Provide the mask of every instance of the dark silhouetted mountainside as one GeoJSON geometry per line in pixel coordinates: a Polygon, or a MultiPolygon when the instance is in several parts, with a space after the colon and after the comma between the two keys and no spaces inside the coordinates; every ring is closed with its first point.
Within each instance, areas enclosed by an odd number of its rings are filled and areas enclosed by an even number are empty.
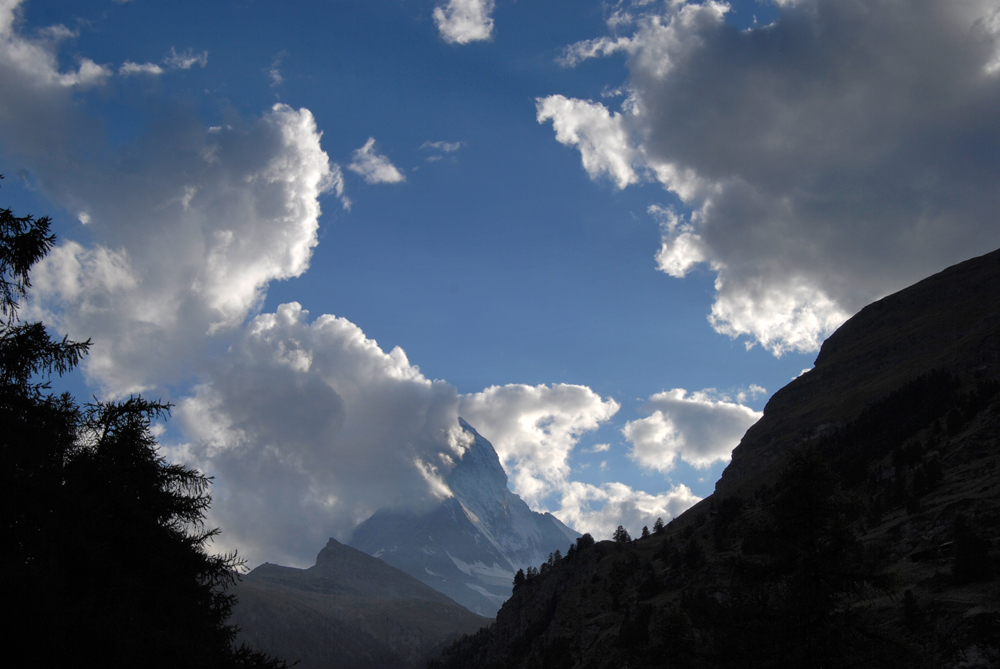
{"type": "Polygon", "coordinates": [[[842,425],[858,416],[865,407],[933,369],[968,375],[980,371],[995,379],[1000,358],[1000,255],[996,252],[951,267],[906,289],[865,307],[824,342],[813,369],[778,391],[768,403],[761,420],[749,429],[734,453],[731,465],[725,469],[716,490],[722,494],[755,484],[756,472],[766,470],[790,444],[842,425]]]}
{"type": "Polygon", "coordinates": [[[241,628],[239,639],[258,649],[269,649],[291,660],[299,660],[303,669],[336,667],[347,669],[401,668],[418,666],[462,633],[474,632],[490,621],[468,611],[447,597],[397,569],[360,551],[331,540],[318,556],[314,566],[304,570],[269,564],[262,565],[245,576],[235,590],[238,600],[231,621],[241,628]]]}
{"type": "Polygon", "coordinates": [[[736,450],[713,495],[670,523],[661,533],[636,541],[581,546],[517,587],[492,626],[450,647],[433,667],[533,667],[1000,667],[1000,254],[1000,250],[953,267],[865,308],[825,341],[814,368],[776,393],[736,450]]]}
{"type": "Polygon", "coordinates": [[[350,541],[351,545],[404,571],[478,613],[492,617],[511,593],[512,580],[517,570],[545,560],[550,552],[565,550],[579,535],[550,514],[533,512],[522,499],[507,488],[507,477],[491,444],[461,419],[462,426],[472,438],[470,445],[446,480],[454,495],[428,513],[415,515],[399,511],[381,510],[356,528],[350,541]]]}

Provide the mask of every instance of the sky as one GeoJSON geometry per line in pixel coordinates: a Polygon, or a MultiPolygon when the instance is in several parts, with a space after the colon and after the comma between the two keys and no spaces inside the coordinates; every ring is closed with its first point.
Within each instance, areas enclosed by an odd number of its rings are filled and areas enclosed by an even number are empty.
{"type": "Polygon", "coordinates": [[[944,268],[1000,247],[1000,4],[995,0],[794,0],[714,2],[639,0],[343,0],[335,2],[92,0],[0,0],[0,203],[20,215],[51,216],[59,244],[33,272],[34,289],[21,315],[94,345],[80,370],[59,383],[80,398],[159,397],[174,404],[171,420],[155,427],[164,455],[215,476],[210,523],[222,527],[217,549],[237,548],[248,561],[308,566],[329,535],[345,540],[355,525],[383,506],[420,510],[450,494],[443,480],[469,441],[457,424],[460,415],[495,445],[515,491],[531,505],[599,538],[675,516],[712,491],[735,446],[774,392],[811,366],[822,340],[863,306],[944,268]]]}

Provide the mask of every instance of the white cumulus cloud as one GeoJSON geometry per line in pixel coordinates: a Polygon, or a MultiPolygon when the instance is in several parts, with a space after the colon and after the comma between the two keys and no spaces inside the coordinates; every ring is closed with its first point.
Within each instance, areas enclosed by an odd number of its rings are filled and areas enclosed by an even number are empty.
{"type": "Polygon", "coordinates": [[[84,364],[89,377],[111,394],[135,392],[191,371],[187,365],[198,362],[210,335],[236,328],[263,299],[269,281],[301,275],[307,268],[317,240],[320,194],[343,189],[339,168],[328,160],[319,143],[320,136],[310,111],[278,105],[246,127],[209,130],[190,125],[173,129],[178,141],[169,148],[147,156],[128,173],[72,174],[71,196],[87,203],[89,225],[99,242],[89,249],[68,241],[40,263],[34,273],[35,293],[49,323],[73,337],[94,339],[94,345],[84,364]]]}
{"type": "MultiPolygon", "coordinates": [[[[618,482],[596,485],[572,480],[569,459],[581,436],[607,422],[621,407],[614,399],[604,399],[588,387],[565,384],[531,386],[513,384],[491,387],[480,393],[460,396],[459,413],[493,444],[512,481],[512,488],[535,509],[550,509],[555,515],[580,532],[589,532],[599,539],[609,538],[620,523],[633,532],[638,532],[644,524],[651,526],[658,516],[668,520],[681,513],[699,500],[686,485],[677,485],[662,493],[652,494],[618,482]]],[[[597,444],[590,452],[603,452],[610,449],[609,444],[597,444]]]]}
{"type": "Polygon", "coordinates": [[[566,485],[562,500],[562,506],[554,515],[581,532],[587,532],[599,540],[610,539],[618,526],[622,525],[634,536],[638,536],[643,526],[651,528],[658,517],[666,522],[679,515],[702,499],[681,483],[662,493],[651,494],[617,482],[604,484],[600,486],[578,482],[571,482],[566,485]]]}
{"type": "Polygon", "coordinates": [[[348,164],[348,169],[362,176],[366,183],[372,184],[385,183],[396,183],[405,181],[405,176],[391,162],[387,157],[375,152],[375,138],[369,138],[367,142],[360,148],[354,151],[352,162],[348,164]]]}
{"type": "MultiPolygon", "coordinates": [[[[317,240],[320,195],[328,191],[342,196],[343,184],[339,166],[331,163],[320,145],[320,133],[310,111],[277,104],[256,119],[238,120],[224,127],[208,128],[181,110],[161,117],[146,134],[130,139],[121,150],[98,144],[104,128],[78,103],[86,82],[109,81],[110,72],[82,58],[77,70],[59,71],[56,57],[57,41],[27,39],[14,28],[17,1],[0,4],[0,136],[7,159],[32,176],[39,190],[70,211],[77,211],[92,240],[86,245],[66,239],[33,271],[32,315],[78,340],[93,338],[94,345],[83,366],[90,380],[111,395],[123,394],[182,379],[200,363],[212,335],[236,329],[262,302],[269,281],[297,276],[306,270],[317,240]]],[[[204,56],[171,51],[166,60],[172,68],[204,63],[204,56]]],[[[45,34],[65,39],[67,30],[48,30],[45,34]]]]}
{"type": "Polygon", "coordinates": [[[461,396],[460,414],[492,443],[513,481],[513,490],[535,509],[547,496],[562,489],[570,474],[569,457],[582,434],[596,429],[619,411],[620,405],[613,399],[605,399],[586,386],[563,384],[530,386],[521,384],[512,384],[504,386],[492,386],[479,393],[461,396]]]}
{"type": "Polygon", "coordinates": [[[579,148],[585,170],[594,178],[607,176],[620,188],[643,181],[656,181],[677,195],[690,212],[662,225],[663,241],[655,260],[662,271],[679,278],[702,262],[719,274],[710,320],[718,331],[775,352],[816,350],[823,338],[863,305],[943,267],[1000,246],[995,214],[1000,206],[1000,166],[983,147],[1000,145],[1000,9],[993,0],[928,0],[905,4],[876,1],[803,0],[781,3],[776,22],[741,30],[726,22],[729,5],[709,0],[700,2],[641,3],[614,10],[609,24],[613,34],[569,46],[561,58],[567,66],[615,52],[627,53],[628,95],[619,112],[598,102],[553,95],[538,100],[538,122],[552,121],[557,141],[579,148]]]}
{"type": "Polygon", "coordinates": [[[489,40],[492,35],[494,24],[492,13],[494,9],[494,0],[449,0],[446,4],[436,7],[433,12],[433,17],[442,38],[449,43],[466,44],[471,42],[489,40]]]}
{"type": "Polygon", "coordinates": [[[692,267],[707,260],[707,251],[703,240],[695,231],[695,225],[684,220],[672,210],[663,208],[656,205],[650,205],[648,212],[659,220],[661,228],[661,249],[656,255],[658,269],[676,278],[683,278],[692,267]]]}
{"type": "Polygon", "coordinates": [[[291,303],[252,319],[223,358],[208,368],[204,383],[179,403],[174,414],[188,440],[174,452],[216,476],[210,522],[225,528],[221,548],[237,547],[250,560],[268,560],[302,566],[310,564],[317,549],[330,535],[346,539],[353,527],[379,508],[403,505],[418,512],[420,505],[451,494],[441,479],[461,454],[457,391],[445,382],[427,380],[398,347],[387,353],[352,323],[328,314],[311,321],[299,304],[291,303]]]}
{"type": "MultiPolygon", "coordinates": [[[[64,72],[58,68],[57,53],[59,42],[75,36],[74,32],[61,25],[53,26],[41,32],[39,38],[33,39],[20,34],[14,27],[22,0],[3,0],[0,4],[0,67],[0,82],[18,85],[28,84],[43,87],[85,87],[101,83],[112,74],[110,69],[87,58],[80,58],[76,69],[64,72]]],[[[11,101],[5,97],[5,102],[11,101]]]]}
{"type": "Polygon", "coordinates": [[[560,95],[554,95],[537,101],[537,119],[540,124],[551,119],[556,133],[556,139],[563,144],[576,146],[580,151],[585,169],[594,177],[605,174],[621,189],[640,180],[633,166],[636,160],[636,152],[622,114],[610,112],[603,104],[568,98],[560,95]]]}
{"type": "Polygon", "coordinates": [[[622,433],[632,445],[630,457],[644,467],[664,472],[672,470],[678,458],[696,467],[706,467],[718,461],[727,461],[747,429],[761,417],[762,413],[720,396],[711,389],[693,393],[678,388],[653,395],[645,407],[648,417],[627,422],[622,433]]]}

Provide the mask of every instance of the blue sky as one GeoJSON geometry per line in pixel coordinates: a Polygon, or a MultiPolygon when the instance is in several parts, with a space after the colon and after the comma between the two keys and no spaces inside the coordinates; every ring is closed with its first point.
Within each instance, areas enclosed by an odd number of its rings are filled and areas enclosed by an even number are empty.
{"type": "Polygon", "coordinates": [[[327,535],[341,537],[382,504],[419,506],[442,494],[438,482],[462,451],[459,413],[496,445],[516,493],[584,530],[606,537],[621,522],[634,531],[711,493],[732,448],[773,393],[811,364],[822,338],[865,304],[953,263],[1000,246],[997,212],[1000,11],[996,2],[775,2],[694,3],[507,0],[376,0],[327,2],[0,1],[0,166],[4,207],[53,217],[61,248],[37,272],[29,314],[76,338],[92,337],[96,348],[81,373],[64,382],[80,397],[145,393],[177,404],[160,438],[167,453],[216,475],[214,516],[228,542],[255,561],[307,564],[327,535]]]}

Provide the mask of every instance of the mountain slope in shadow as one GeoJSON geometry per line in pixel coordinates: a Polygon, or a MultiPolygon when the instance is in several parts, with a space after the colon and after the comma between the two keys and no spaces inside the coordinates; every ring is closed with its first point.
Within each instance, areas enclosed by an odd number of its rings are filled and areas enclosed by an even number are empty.
{"type": "Polygon", "coordinates": [[[331,538],[312,567],[304,570],[265,563],[244,576],[234,591],[238,599],[231,621],[240,627],[239,640],[289,661],[298,660],[302,669],[337,668],[348,669],[405,668],[419,666],[462,633],[474,632],[491,621],[472,613],[449,598],[390,565],[331,538]]]}

